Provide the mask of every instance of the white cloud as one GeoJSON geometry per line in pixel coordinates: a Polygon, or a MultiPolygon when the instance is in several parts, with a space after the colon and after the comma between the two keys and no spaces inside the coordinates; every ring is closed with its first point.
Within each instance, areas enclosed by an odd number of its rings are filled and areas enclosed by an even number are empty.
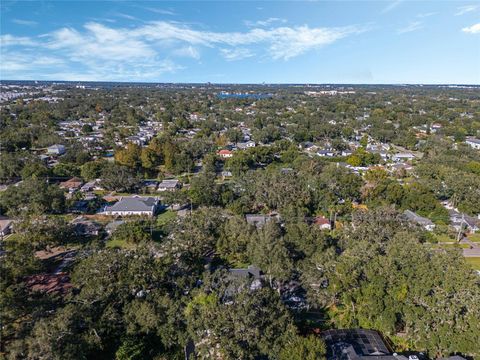
{"type": "Polygon", "coordinates": [[[187,47],[183,47],[173,50],[173,55],[180,57],[184,57],[196,59],[200,59],[200,52],[195,47],[191,46],[185,46],[187,47]]]}
{"type": "Polygon", "coordinates": [[[266,27],[274,23],[287,23],[287,20],[282,18],[271,17],[269,18],[264,20],[252,21],[248,21],[250,20],[245,21],[245,25],[247,25],[249,27],[266,27]]]}
{"type": "Polygon", "coordinates": [[[386,7],[381,10],[381,13],[387,13],[391,11],[401,4],[404,1],[402,0],[397,0],[390,2],[386,7]]]}
{"type": "Polygon", "coordinates": [[[412,22],[411,22],[406,26],[397,30],[398,35],[399,34],[402,34],[411,32],[419,30],[423,28],[424,26],[422,22],[418,21],[414,21],[412,22]]]}
{"type": "Polygon", "coordinates": [[[250,49],[244,48],[236,48],[232,49],[220,49],[220,51],[222,55],[226,60],[231,61],[239,60],[254,56],[254,53],[249,50],[250,49]]]}
{"type": "Polygon", "coordinates": [[[170,10],[163,9],[159,8],[145,7],[141,7],[144,9],[151,12],[163,15],[176,15],[176,13],[170,10]]]}
{"type": "Polygon", "coordinates": [[[20,19],[12,19],[12,22],[17,24],[19,25],[32,26],[36,26],[38,23],[35,21],[26,20],[20,19]]]}
{"type": "Polygon", "coordinates": [[[466,5],[457,8],[457,12],[453,15],[458,16],[460,16],[470,12],[476,11],[480,6],[478,5],[466,5]]]}
{"type": "MultiPolygon", "coordinates": [[[[95,22],[89,22],[79,29],[64,27],[49,33],[30,38],[26,37],[18,37],[7,34],[0,37],[2,48],[13,49],[23,56],[16,65],[10,61],[6,65],[2,64],[2,71],[12,78],[19,74],[23,78],[36,69],[40,68],[45,76],[54,72],[59,75],[65,75],[70,71],[76,76],[81,73],[82,79],[101,80],[146,80],[159,79],[163,73],[179,71],[183,67],[172,60],[179,61],[183,58],[200,59],[201,47],[216,49],[223,58],[229,61],[238,60],[259,55],[275,60],[281,59],[286,60],[333,43],[348,36],[366,31],[365,27],[354,26],[333,28],[321,27],[312,28],[306,25],[301,26],[261,27],[251,28],[242,32],[220,32],[197,29],[191,25],[175,22],[155,21],[157,22],[143,23],[131,28],[116,27],[95,22]],[[47,65],[50,60],[49,69],[47,65]]],[[[4,63],[4,51],[0,62],[4,63]]],[[[268,19],[265,21],[276,22],[277,20],[268,19]]]]}
{"type": "Polygon", "coordinates": [[[427,13],[421,13],[416,15],[417,18],[424,18],[432,16],[438,14],[435,12],[431,12],[427,13]]]}
{"type": "Polygon", "coordinates": [[[11,46],[32,46],[36,44],[31,38],[27,37],[21,37],[15,36],[8,34],[4,34],[6,35],[0,35],[0,44],[2,47],[11,46]]]}
{"type": "Polygon", "coordinates": [[[471,26],[463,28],[462,31],[467,33],[474,34],[479,34],[480,32],[480,23],[478,23],[471,26]]]}
{"type": "Polygon", "coordinates": [[[234,47],[240,46],[257,45],[261,44],[266,45],[267,52],[275,59],[288,59],[302,54],[307,51],[319,48],[332,43],[349,35],[362,32],[366,30],[355,26],[336,28],[311,28],[307,26],[285,27],[279,27],[267,29],[259,28],[255,28],[245,32],[213,32],[193,29],[185,25],[167,22],[153,22],[137,29],[131,32],[133,36],[140,37],[144,39],[154,40],[166,42],[185,42],[194,45],[199,45],[211,47],[218,45],[226,45],[234,47]]]}

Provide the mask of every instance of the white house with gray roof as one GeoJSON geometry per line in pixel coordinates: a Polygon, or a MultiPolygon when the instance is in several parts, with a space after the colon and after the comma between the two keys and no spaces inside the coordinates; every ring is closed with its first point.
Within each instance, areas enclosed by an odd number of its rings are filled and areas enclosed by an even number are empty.
{"type": "Polygon", "coordinates": [[[407,209],[404,213],[405,216],[410,222],[415,223],[421,226],[427,230],[429,231],[433,231],[435,227],[435,224],[429,219],[421,216],[412,211],[408,210],[407,209]]]}
{"type": "Polygon", "coordinates": [[[56,144],[47,148],[47,153],[50,155],[61,155],[65,153],[66,151],[65,147],[64,145],[56,144]]]}
{"type": "Polygon", "coordinates": [[[480,139],[475,138],[471,137],[470,137],[466,139],[466,144],[475,149],[480,149],[480,139]]]}
{"type": "Polygon", "coordinates": [[[123,198],[113,205],[105,207],[104,215],[121,216],[154,216],[157,209],[159,203],[158,199],[151,197],[141,197],[136,196],[132,197],[127,197],[123,198]]]}

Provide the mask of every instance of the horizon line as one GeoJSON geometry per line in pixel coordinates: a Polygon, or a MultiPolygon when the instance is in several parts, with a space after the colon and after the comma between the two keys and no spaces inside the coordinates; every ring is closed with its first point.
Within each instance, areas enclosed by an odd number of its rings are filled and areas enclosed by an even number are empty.
{"type": "Polygon", "coordinates": [[[172,82],[150,81],[141,81],[99,80],[58,80],[22,79],[0,79],[0,82],[53,82],[76,83],[107,83],[130,84],[168,84],[181,85],[185,84],[192,85],[269,85],[311,85],[315,86],[336,85],[360,86],[367,85],[379,85],[402,86],[469,86],[480,87],[480,83],[433,83],[411,82],[393,82],[389,83],[385,82],[373,83],[347,83],[336,82],[314,83],[315,82],[307,83],[281,82],[212,82],[208,81],[204,82],[172,82]]]}

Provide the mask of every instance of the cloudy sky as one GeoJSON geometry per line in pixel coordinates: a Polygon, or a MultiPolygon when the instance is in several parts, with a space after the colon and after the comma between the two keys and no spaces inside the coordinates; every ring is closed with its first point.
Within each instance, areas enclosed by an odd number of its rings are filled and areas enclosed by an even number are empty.
{"type": "Polygon", "coordinates": [[[156,1],[15,1],[1,0],[1,28],[0,79],[76,80],[165,82],[266,83],[443,83],[480,84],[480,1],[442,1],[314,1],[304,2],[246,1],[176,2],[156,1]]]}

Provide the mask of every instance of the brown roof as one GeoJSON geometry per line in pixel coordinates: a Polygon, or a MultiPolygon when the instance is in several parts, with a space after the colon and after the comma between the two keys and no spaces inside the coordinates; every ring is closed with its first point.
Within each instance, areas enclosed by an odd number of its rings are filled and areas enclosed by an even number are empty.
{"type": "Polygon", "coordinates": [[[326,218],[322,216],[317,216],[314,221],[315,224],[318,225],[330,225],[330,221],[326,218]]]}
{"type": "Polygon", "coordinates": [[[33,275],[26,278],[26,284],[29,289],[34,292],[43,292],[48,294],[53,293],[59,293],[63,295],[67,293],[72,287],[69,275],[65,273],[60,273],[56,274],[43,274],[33,275]]]}
{"type": "Polygon", "coordinates": [[[62,182],[59,184],[60,188],[67,188],[65,189],[74,188],[78,188],[82,186],[83,182],[80,178],[74,177],[64,182],[62,182]]]}

